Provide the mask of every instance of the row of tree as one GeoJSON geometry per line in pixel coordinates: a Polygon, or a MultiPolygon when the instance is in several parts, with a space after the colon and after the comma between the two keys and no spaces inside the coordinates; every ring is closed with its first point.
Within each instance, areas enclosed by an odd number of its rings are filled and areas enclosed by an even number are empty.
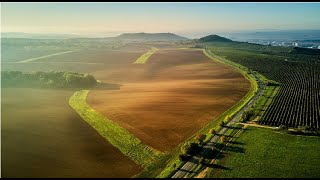
{"type": "Polygon", "coordinates": [[[43,87],[66,88],[89,87],[94,87],[97,83],[96,79],[92,75],[88,74],[84,74],[75,72],[60,72],[56,71],[42,72],[40,71],[32,72],[10,71],[1,71],[1,78],[2,86],[7,87],[5,86],[12,87],[43,87]]]}
{"type": "MultiPolygon", "coordinates": [[[[201,149],[201,148],[204,144],[204,142],[208,135],[199,133],[195,137],[194,142],[189,142],[183,146],[182,146],[181,150],[181,154],[179,156],[179,160],[182,161],[186,161],[192,157],[192,156],[198,154],[201,149]]],[[[224,120],[219,123],[220,128],[221,127],[224,127],[226,122],[227,122],[232,118],[228,115],[227,115],[224,120]]],[[[212,127],[209,131],[209,135],[214,135],[217,133],[215,129],[213,128],[212,127]]],[[[223,134],[220,139],[221,143],[225,141],[225,137],[223,134]]],[[[201,160],[204,161],[204,159],[201,160]]]]}

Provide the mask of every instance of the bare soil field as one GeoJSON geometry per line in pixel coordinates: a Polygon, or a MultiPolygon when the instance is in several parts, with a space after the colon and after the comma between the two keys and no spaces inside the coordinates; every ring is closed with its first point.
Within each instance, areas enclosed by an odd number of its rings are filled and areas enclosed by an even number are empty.
{"type": "Polygon", "coordinates": [[[26,59],[38,57],[51,54],[62,52],[67,50],[66,49],[60,48],[51,48],[53,49],[47,48],[27,47],[23,47],[8,46],[1,44],[1,61],[4,62],[17,62],[22,61],[26,59]]]}
{"type": "Polygon", "coordinates": [[[155,47],[159,49],[163,49],[174,48],[179,48],[183,47],[175,43],[168,43],[162,42],[160,43],[151,43],[148,45],[155,47]]]}
{"type": "Polygon", "coordinates": [[[140,52],[145,52],[149,50],[151,48],[147,46],[149,45],[148,44],[142,43],[128,43],[116,49],[117,50],[121,51],[140,52]]]}
{"type": "Polygon", "coordinates": [[[128,45],[126,48],[118,50],[111,50],[102,48],[94,49],[85,49],[74,51],[70,53],[41,59],[32,62],[24,63],[2,63],[2,70],[7,70],[30,71],[47,71],[51,70],[60,71],[74,71],[82,73],[91,73],[100,70],[109,69],[113,69],[120,65],[125,65],[130,64],[136,60],[140,56],[150,48],[143,49],[139,46],[128,45]]]}
{"type": "Polygon", "coordinates": [[[69,106],[68,101],[74,91],[58,90],[19,88],[2,88],[2,104],[1,131],[2,137],[1,141],[2,145],[1,169],[2,177],[130,177],[139,172],[142,168],[137,165],[131,160],[110,144],[102,137],[89,125],[69,106]]]}
{"type": "Polygon", "coordinates": [[[91,64],[85,63],[75,63],[55,62],[42,62],[38,61],[40,62],[20,63],[6,63],[2,62],[1,67],[2,71],[20,71],[24,72],[41,71],[51,71],[49,70],[58,71],[70,71],[82,73],[90,73],[95,71],[104,69],[104,64],[98,63],[89,63],[91,64]]]}
{"type": "Polygon", "coordinates": [[[135,135],[145,143],[161,151],[169,151],[173,149],[181,142],[196,132],[202,127],[238,102],[250,89],[250,83],[240,73],[235,71],[231,67],[214,62],[206,57],[201,51],[181,50],[170,50],[163,51],[159,50],[149,58],[146,64],[128,64],[119,65],[95,72],[94,75],[99,79],[105,82],[116,83],[121,83],[120,90],[96,90],[90,91],[87,101],[88,104],[122,126],[135,135]]]}
{"type": "Polygon", "coordinates": [[[89,50],[84,49],[84,50],[75,51],[71,53],[63,55],[64,56],[56,56],[48,58],[42,60],[42,62],[73,62],[94,63],[102,63],[106,64],[111,65],[115,63],[125,63],[129,61],[131,62],[136,60],[140,55],[146,52],[147,51],[141,50],[132,51],[126,50],[116,50],[94,49],[87,49],[89,50]]]}

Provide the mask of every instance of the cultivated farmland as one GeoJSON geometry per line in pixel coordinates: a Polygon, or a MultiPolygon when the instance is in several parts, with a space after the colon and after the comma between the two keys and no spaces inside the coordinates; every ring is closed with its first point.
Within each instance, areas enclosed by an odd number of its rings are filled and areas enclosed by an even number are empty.
{"type": "MultiPolygon", "coordinates": [[[[6,62],[2,63],[2,70],[7,70],[30,71],[47,71],[51,70],[60,71],[74,71],[84,73],[89,73],[108,68],[113,69],[116,65],[121,64],[130,64],[134,62],[139,56],[147,51],[138,46],[129,45],[124,47],[124,49],[118,50],[112,50],[103,48],[91,49],[86,49],[76,50],[69,53],[55,56],[48,57],[29,62],[23,63],[6,62]]],[[[21,60],[25,60],[23,57],[21,60]]],[[[36,56],[32,58],[37,58],[36,56]]],[[[6,60],[5,58],[2,59],[6,60]]]]}
{"type": "MultiPolygon", "coordinates": [[[[4,148],[2,152],[6,154],[2,161],[2,177],[118,177],[130,177],[141,171],[142,167],[138,165],[117,148],[110,144],[82,119],[68,104],[69,99],[77,89],[63,90],[52,90],[20,88],[4,88],[2,102],[3,108],[2,124],[3,133],[2,140],[4,148]],[[25,127],[22,131],[19,127],[25,127]],[[17,137],[12,135],[17,133],[17,137]],[[31,162],[32,166],[28,166],[31,162]],[[81,168],[81,172],[77,171],[81,168]],[[29,157],[24,158],[25,155],[29,157]]],[[[46,56],[46,54],[38,54],[43,58],[23,63],[15,63],[24,59],[21,53],[16,58],[16,62],[8,62],[13,55],[8,54],[6,63],[2,63],[2,70],[15,70],[27,72],[34,71],[43,71],[56,70],[73,71],[86,73],[91,72],[95,72],[98,78],[100,73],[115,73],[119,66],[130,66],[139,56],[148,51],[148,47],[143,45],[128,44],[116,50],[104,49],[106,48],[79,49],[72,52],[54,56],[46,56]]],[[[118,79],[116,77],[111,80],[106,79],[105,82],[111,82],[118,79]]],[[[129,79],[131,78],[118,77],[116,73],[112,75],[121,79],[129,79]]],[[[37,58],[34,53],[30,58],[37,58]]],[[[117,88],[119,84],[112,85],[117,88]]],[[[102,90],[110,89],[103,87],[102,90]]]]}
{"type": "Polygon", "coordinates": [[[269,79],[274,80],[281,83],[279,91],[262,117],[260,123],[266,125],[270,125],[274,126],[285,125],[292,128],[307,127],[315,130],[320,128],[320,71],[319,56],[314,55],[296,54],[290,52],[290,48],[284,47],[272,47],[242,43],[230,43],[226,44],[220,43],[216,43],[215,45],[211,44],[210,47],[213,53],[222,56],[226,56],[226,58],[254,70],[259,72],[264,75],[269,79]]]}
{"type": "Polygon", "coordinates": [[[68,103],[70,96],[75,92],[71,90],[59,90],[20,88],[2,88],[2,149],[1,168],[2,177],[130,177],[140,171],[141,167],[136,164],[116,148],[111,145],[102,137],[71,108],[68,103]]]}
{"type": "Polygon", "coordinates": [[[120,90],[112,90],[108,91],[100,90],[94,90],[89,92],[87,101],[90,106],[103,114],[110,119],[118,123],[145,143],[156,149],[163,151],[170,151],[178,144],[193,134],[210,121],[239,101],[250,89],[250,83],[238,72],[227,66],[214,62],[206,57],[201,51],[179,50],[169,50],[163,51],[159,50],[151,56],[145,64],[131,64],[120,66],[116,69],[110,68],[94,73],[96,78],[106,82],[118,83],[122,84],[120,90]]]}
{"type": "MultiPolygon", "coordinates": [[[[81,73],[90,73],[97,79],[112,86],[111,88],[101,88],[94,90],[90,90],[87,100],[89,106],[103,115],[108,119],[118,124],[117,126],[129,131],[135,137],[137,142],[143,142],[138,146],[143,148],[148,146],[163,152],[174,150],[177,145],[185,140],[215,118],[238,102],[250,90],[250,83],[240,73],[228,66],[213,61],[207,58],[201,50],[184,48],[173,44],[128,44],[114,48],[96,47],[66,49],[30,57],[32,61],[27,60],[23,63],[15,63],[27,58],[16,58],[16,62],[8,61],[2,64],[2,70],[35,71],[75,71],[81,73]],[[152,47],[160,48],[143,64],[133,64],[136,60],[148,51],[152,47]],[[69,52],[62,54],[58,52],[69,52]],[[50,54],[57,54],[51,57],[50,54]]],[[[51,167],[48,163],[56,167],[56,177],[130,177],[142,171],[142,166],[148,166],[154,162],[154,155],[150,155],[150,162],[141,163],[149,152],[143,153],[141,157],[134,151],[130,150],[131,143],[127,144],[129,148],[123,145],[124,141],[119,142],[118,136],[104,139],[98,126],[93,128],[66,104],[58,106],[58,103],[68,103],[68,100],[77,89],[69,90],[53,90],[23,89],[28,93],[33,92],[40,93],[39,98],[47,96],[46,100],[34,98],[34,103],[48,108],[53,100],[55,108],[51,108],[50,113],[46,110],[36,109],[41,112],[30,117],[23,114],[28,119],[35,119],[36,123],[29,125],[35,134],[42,135],[46,129],[54,137],[54,132],[50,132],[47,126],[37,122],[37,117],[45,120],[47,113],[51,114],[48,121],[53,123],[62,121],[57,128],[73,119],[60,112],[59,108],[70,111],[78,122],[89,129],[82,129],[85,133],[92,132],[102,141],[101,146],[95,145],[85,142],[79,142],[80,146],[70,143],[64,147],[58,142],[54,145],[47,145],[51,140],[45,141],[37,147],[31,143],[30,148],[39,153],[32,156],[34,160],[43,157],[42,146],[49,147],[50,152],[56,152],[55,147],[64,150],[68,155],[75,147],[79,151],[65,159],[78,165],[76,166],[59,166],[47,159],[53,158],[57,159],[57,163],[62,162],[58,159],[67,155],[60,153],[50,153],[50,157],[40,162],[34,162],[33,170],[28,169],[26,163],[20,163],[21,176],[36,177],[36,168],[42,167],[43,170],[39,176],[48,177],[54,176],[46,170],[51,167]],[[80,147],[97,146],[95,151],[101,152],[102,161],[99,156],[95,159],[98,163],[86,159],[91,156],[97,152],[87,151],[83,159],[79,158],[83,153],[80,147]],[[86,162],[87,171],[75,174],[74,168],[80,168],[86,162]],[[66,92],[62,98],[57,97],[62,91],[66,92]],[[103,169],[109,169],[110,171],[99,173],[103,169]],[[50,91],[47,95],[41,91],[50,91]],[[106,139],[111,141],[110,145],[106,139]],[[76,160],[75,155],[81,163],[76,160]],[[60,113],[55,115],[54,112],[60,113]]],[[[73,136],[78,135],[66,129],[67,135],[63,133],[56,135],[61,139],[66,136],[65,144],[73,136]]],[[[4,121],[8,121],[9,116],[19,116],[11,110],[8,115],[3,117],[4,121]]],[[[19,110],[31,112],[36,110],[19,106],[19,110]]],[[[10,161],[15,161],[12,154],[7,160],[6,165],[10,161]]],[[[31,133],[27,130],[19,133],[21,135],[31,133]]],[[[15,101],[11,107],[22,102],[15,101]]],[[[17,93],[22,95],[17,88],[13,90],[17,93]]],[[[25,96],[21,101],[28,102],[25,96]]],[[[11,178],[12,171],[6,174],[11,178]]],[[[6,142],[15,142],[11,138],[6,142]]],[[[108,126],[110,122],[102,123],[108,126]]],[[[22,120],[16,123],[21,124],[22,120]]],[[[12,169],[13,164],[8,168],[12,169]]],[[[110,132],[105,137],[110,136],[110,132]]]]}

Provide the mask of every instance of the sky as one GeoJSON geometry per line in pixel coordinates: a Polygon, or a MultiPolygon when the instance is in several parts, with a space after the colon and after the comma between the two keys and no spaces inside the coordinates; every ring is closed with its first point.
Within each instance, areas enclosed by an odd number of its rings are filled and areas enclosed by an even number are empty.
{"type": "Polygon", "coordinates": [[[1,32],[51,33],[58,34],[85,34],[114,36],[126,32],[145,32],[150,33],[165,32],[169,32],[190,37],[198,37],[209,33],[232,32],[263,30],[286,30],[309,29],[320,29],[320,3],[1,3],[1,32]]]}

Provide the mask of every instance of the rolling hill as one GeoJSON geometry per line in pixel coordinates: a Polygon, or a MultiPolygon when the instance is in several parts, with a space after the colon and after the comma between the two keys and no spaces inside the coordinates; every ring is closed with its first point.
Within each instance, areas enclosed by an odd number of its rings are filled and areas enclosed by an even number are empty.
{"type": "Polygon", "coordinates": [[[199,39],[198,38],[198,42],[233,42],[232,40],[216,35],[210,35],[203,37],[199,39]]]}
{"type": "Polygon", "coordinates": [[[125,33],[118,36],[114,37],[115,40],[120,40],[137,41],[177,41],[188,40],[188,38],[176,35],[177,34],[169,33],[125,33]]]}

